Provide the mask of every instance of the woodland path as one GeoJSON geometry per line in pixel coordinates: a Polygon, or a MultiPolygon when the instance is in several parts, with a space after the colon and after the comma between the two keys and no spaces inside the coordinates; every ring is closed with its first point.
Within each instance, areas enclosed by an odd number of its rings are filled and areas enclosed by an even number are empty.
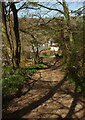
{"type": "MultiPolygon", "coordinates": [[[[18,98],[14,99],[12,106],[9,110],[10,112],[11,110],[11,114],[7,116],[10,120],[13,118],[15,118],[15,120],[29,119],[30,120],[36,120],[44,118],[47,120],[48,120],[51,118],[53,120],[60,120],[60,118],[69,117],[69,120],[72,118],[75,118],[75,120],[85,120],[85,102],[84,98],[80,97],[77,93],[75,93],[73,88],[71,84],[67,81],[66,80],[66,75],[65,75],[61,72],[59,62],[56,62],[56,59],[53,57],[49,57],[51,58],[45,58],[44,61],[45,65],[46,63],[46,67],[43,69],[39,70],[33,75],[31,80],[29,81],[34,83],[32,87],[27,93],[23,95],[18,98]]],[[[24,88],[24,93],[27,89],[28,88],[24,88]]]]}

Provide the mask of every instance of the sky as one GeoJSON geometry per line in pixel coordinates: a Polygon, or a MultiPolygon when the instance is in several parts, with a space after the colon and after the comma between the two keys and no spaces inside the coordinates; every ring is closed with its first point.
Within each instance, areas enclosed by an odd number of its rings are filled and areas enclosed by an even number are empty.
{"type": "MultiPolygon", "coordinates": [[[[39,17],[41,15],[43,17],[52,17],[56,16],[54,17],[62,15],[56,12],[57,11],[52,11],[47,14],[46,14],[48,10],[44,8],[41,8],[41,10],[26,10],[28,11],[24,10],[19,11],[18,16],[21,17],[25,16],[26,17],[32,17],[30,16],[37,17],[35,15],[37,14],[39,17]],[[44,14],[45,14],[45,15],[44,16],[44,14]]],[[[83,2],[76,1],[78,2],[67,2],[69,10],[69,11],[74,10],[76,10],[80,8],[81,7],[83,7],[83,2]]],[[[49,7],[51,6],[52,7],[53,5],[53,8],[57,8],[61,10],[63,10],[62,6],[58,5],[55,5],[55,2],[43,2],[45,3],[41,2],[39,3],[42,4],[43,4],[49,7]]],[[[17,6],[18,9],[19,5],[19,3],[17,6]]],[[[20,6],[22,3],[21,1],[20,6]]],[[[66,0],[68,1],[70,0],[66,0]]],[[[71,1],[72,1],[73,0],[71,0],[71,1]]],[[[71,13],[71,15],[72,15],[72,14],[71,13]]],[[[74,15],[74,14],[73,13],[73,15],[74,15]]]]}
{"type": "MultiPolygon", "coordinates": [[[[84,2],[85,0],[64,0],[67,2],[71,2],[69,1],[74,2],[84,2]]],[[[35,1],[46,2],[47,1],[52,2],[50,1],[55,2],[56,2],[56,0],[33,0],[35,1]]],[[[61,1],[63,0],[58,0],[61,1]]]]}

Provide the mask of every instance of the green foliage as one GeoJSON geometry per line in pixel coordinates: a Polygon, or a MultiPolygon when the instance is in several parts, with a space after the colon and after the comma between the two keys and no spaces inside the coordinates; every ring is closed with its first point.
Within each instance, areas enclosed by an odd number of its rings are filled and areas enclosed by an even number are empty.
{"type": "Polygon", "coordinates": [[[77,17],[74,21],[73,19],[70,21],[73,21],[71,25],[72,25],[71,29],[72,27],[73,36],[73,40],[74,40],[72,44],[71,43],[71,47],[67,50],[66,48],[65,50],[63,55],[66,61],[64,63],[61,67],[62,71],[65,71],[69,73],[68,80],[70,80],[71,84],[72,82],[73,87],[77,89],[77,91],[83,95],[84,97],[85,95],[85,76],[84,71],[85,69],[83,63],[83,58],[84,60],[83,55],[84,52],[83,47],[83,43],[84,45],[83,41],[84,37],[83,39],[83,32],[82,19],[81,22],[79,17],[77,20],[77,17]]]}
{"type": "MultiPolygon", "coordinates": [[[[68,70],[69,74],[69,79],[73,85],[74,87],[75,88],[76,88],[78,92],[82,94],[84,97],[85,95],[85,77],[83,63],[83,56],[82,55],[83,51],[82,47],[83,49],[82,44],[82,39],[80,42],[78,39],[77,43],[74,43],[73,48],[71,48],[69,55],[69,64],[68,64],[66,69],[68,70]]],[[[81,40],[81,37],[80,38],[81,40]]]]}
{"type": "Polygon", "coordinates": [[[28,67],[24,68],[28,71],[28,74],[32,76],[35,72],[37,72],[38,69],[43,68],[44,64],[37,64],[30,67],[28,67]]]}
{"type": "Polygon", "coordinates": [[[52,56],[55,56],[55,54],[50,54],[52,55],[44,56],[42,57],[44,58],[48,58],[52,56]]]}
{"type": "Polygon", "coordinates": [[[29,70],[29,75],[31,75],[31,76],[36,72],[38,71],[35,69],[31,69],[33,70],[29,70]]]}
{"type": "Polygon", "coordinates": [[[85,97],[85,75],[81,76],[79,79],[78,77],[75,79],[71,77],[68,77],[68,78],[72,84],[74,88],[77,88],[77,92],[80,93],[85,97]]]}
{"type": "Polygon", "coordinates": [[[19,69],[15,70],[11,70],[13,69],[10,67],[3,67],[2,83],[3,98],[4,99],[9,96],[10,96],[14,93],[15,93],[22,87],[24,87],[22,86],[26,83],[27,79],[29,79],[28,75],[27,77],[24,71],[23,73],[23,71],[19,69]]]}
{"type": "Polygon", "coordinates": [[[62,66],[60,67],[62,72],[66,72],[67,64],[62,64],[64,65],[60,65],[62,66]]]}
{"type": "Polygon", "coordinates": [[[28,68],[31,69],[38,69],[43,67],[45,65],[43,64],[38,64],[34,65],[28,68]]]}

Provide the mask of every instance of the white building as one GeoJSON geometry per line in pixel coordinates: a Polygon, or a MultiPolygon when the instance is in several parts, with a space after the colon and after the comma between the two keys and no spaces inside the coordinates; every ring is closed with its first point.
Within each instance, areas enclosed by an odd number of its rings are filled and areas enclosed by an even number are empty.
{"type": "MultiPolygon", "coordinates": [[[[38,46],[38,48],[39,52],[46,49],[50,48],[50,50],[57,51],[59,50],[58,43],[53,43],[51,38],[48,42],[49,43],[45,43],[43,44],[38,46]]],[[[33,51],[31,45],[30,48],[29,48],[32,53],[33,51]]],[[[34,47],[34,48],[36,52],[36,47],[34,47]]]]}
{"type": "Polygon", "coordinates": [[[50,50],[58,51],[59,49],[59,47],[52,46],[50,47],[51,49],[50,50]]]}

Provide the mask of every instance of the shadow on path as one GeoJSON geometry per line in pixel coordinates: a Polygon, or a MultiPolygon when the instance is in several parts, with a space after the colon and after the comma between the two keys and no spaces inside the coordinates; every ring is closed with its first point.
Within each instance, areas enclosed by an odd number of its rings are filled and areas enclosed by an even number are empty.
{"type": "MultiPolygon", "coordinates": [[[[44,96],[38,100],[36,101],[35,101],[28,106],[23,108],[20,110],[15,111],[14,113],[10,113],[7,117],[8,118],[17,118],[21,120],[22,117],[27,114],[31,112],[31,111],[39,106],[52,97],[56,92],[62,85],[66,80],[67,74],[66,74],[64,78],[62,79],[64,80],[62,80],[53,88],[44,96]]],[[[29,99],[29,98],[28,97],[28,99],[29,99]]]]}
{"type": "MultiPolygon", "coordinates": [[[[68,75],[67,73],[64,78],[59,82],[57,83],[59,84],[55,83],[58,84],[53,87],[54,86],[52,86],[47,94],[37,100],[36,100],[29,104],[29,97],[27,97],[27,106],[20,109],[21,110],[16,110],[15,112],[11,113],[10,113],[6,116],[7,117],[3,116],[3,120],[4,120],[4,117],[7,120],[14,120],[12,119],[17,120],[85,120],[85,116],[83,113],[82,117],[78,118],[78,116],[76,116],[76,113],[79,113],[82,109],[84,112],[85,106],[83,105],[84,106],[76,111],[75,110],[76,106],[79,101],[84,104],[85,104],[85,102],[80,99],[79,94],[75,91],[73,89],[73,93],[71,90],[70,92],[70,87],[66,84],[65,83],[66,81],[67,83],[66,78],[68,75]],[[56,108],[56,113],[55,111],[56,115],[55,113],[56,117],[55,115],[56,118],[43,118],[43,116],[38,116],[42,118],[29,118],[25,119],[21,117],[24,117],[25,115],[29,116],[29,115],[32,111],[33,110],[35,109],[47,101],[51,98],[53,97],[56,92],[60,93],[59,94],[55,100],[54,98],[55,102],[59,103],[57,102],[59,102],[60,106],[62,106],[62,108],[57,108],[57,105],[56,108]],[[72,100],[70,106],[68,106],[68,103],[66,106],[65,102],[69,103],[68,98],[66,101],[65,96],[66,95],[70,95],[72,100]],[[67,111],[65,115],[63,119],[62,117],[62,113],[57,113],[58,110],[62,110],[61,109],[67,110],[67,111]],[[57,98],[59,99],[59,97],[62,97],[62,101],[58,101],[57,98]],[[63,98],[62,96],[63,93],[63,98]],[[63,103],[64,100],[64,105],[63,103]]],[[[55,70],[56,69],[61,65],[57,66],[56,65],[57,61],[56,61],[52,64],[50,64],[45,62],[44,65],[45,63],[47,67],[45,68],[42,69],[47,69],[51,68],[51,70],[55,70]]],[[[44,87],[48,88],[45,85],[46,85],[46,81],[41,81],[44,82],[44,86],[44,87]]],[[[38,80],[40,81],[41,76],[42,77],[40,72],[40,78],[38,80]]],[[[42,84],[40,83],[41,84],[36,84],[39,85],[41,87],[40,85],[42,84]]],[[[36,89],[40,87],[35,87],[36,89]]],[[[53,100],[52,102],[52,107],[53,105],[53,100]]],[[[33,85],[36,83],[33,81],[34,82],[33,85]]],[[[26,94],[28,92],[27,90],[26,94]]],[[[52,62],[51,60],[50,62],[52,62]]],[[[43,80],[45,80],[44,78],[43,80]]],[[[44,114],[43,112],[42,114],[44,114]]]]}

